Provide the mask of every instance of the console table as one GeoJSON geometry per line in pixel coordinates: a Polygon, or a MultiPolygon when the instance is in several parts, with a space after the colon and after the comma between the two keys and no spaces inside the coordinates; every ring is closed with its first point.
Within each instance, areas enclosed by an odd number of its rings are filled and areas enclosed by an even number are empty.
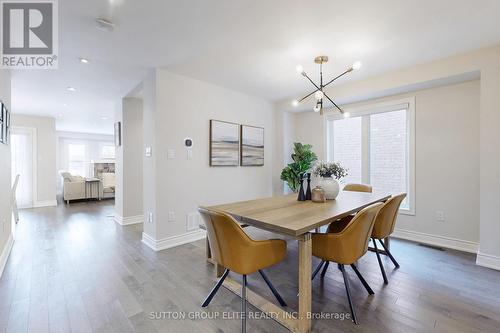
{"type": "Polygon", "coordinates": [[[88,199],[96,199],[101,200],[100,189],[101,180],[97,178],[88,178],[86,179],[85,180],[85,198],[88,199]]]}

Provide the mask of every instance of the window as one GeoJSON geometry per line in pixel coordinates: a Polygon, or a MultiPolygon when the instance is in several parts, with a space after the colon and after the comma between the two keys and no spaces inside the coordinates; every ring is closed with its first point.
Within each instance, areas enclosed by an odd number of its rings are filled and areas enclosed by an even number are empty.
{"type": "Polygon", "coordinates": [[[345,178],[345,182],[359,182],[371,184],[375,191],[386,192],[393,194],[407,192],[407,197],[401,205],[401,212],[414,215],[414,99],[410,98],[402,101],[374,105],[366,108],[349,110],[352,118],[344,119],[337,114],[327,115],[327,134],[328,160],[340,162],[343,166],[349,169],[349,175],[345,178]]]}
{"type": "Polygon", "coordinates": [[[87,177],[87,145],[83,144],[69,143],[67,146],[68,168],[68,172],[74,175],[78,175],[83,177],[87,177]]]}
{"type": "Polygon", "coordinates": [[[358,183],[362,182],[361,166],[361,120],[360,116],[355,118],[341,119],[333,122],[333,160],[342,162],[343,166],[349,169],[349,174],[344,180],[347,182],[358,183]]]}
{"type": "Polygon", "coordinates": [[[101,144],[100,149],[100,158],[103,159],[115,159],[115,146],[112,144],[101,144]]]}

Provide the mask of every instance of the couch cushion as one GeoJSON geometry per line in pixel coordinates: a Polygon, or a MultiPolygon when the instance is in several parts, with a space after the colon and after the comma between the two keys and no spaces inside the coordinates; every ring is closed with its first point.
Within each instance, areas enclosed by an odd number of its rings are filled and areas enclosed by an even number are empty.
{"type": "Polygon", "coordinates": [[[101,173],[102,180],[103,184],[103,188],[114,188],[115,186],[115,173],[101,173]]]}
{"type": "Polygon", "coordinates": [[[76,175],[71,175],[70,178],[71,182],[82,182],[86,179],[84,177],[76,175]]]}
{"type": "Polygon", "coordinates": [[[63,177],[64,181],[71,181],[71,174],[68,172],[62,172],[59,174],[63,177]]]}

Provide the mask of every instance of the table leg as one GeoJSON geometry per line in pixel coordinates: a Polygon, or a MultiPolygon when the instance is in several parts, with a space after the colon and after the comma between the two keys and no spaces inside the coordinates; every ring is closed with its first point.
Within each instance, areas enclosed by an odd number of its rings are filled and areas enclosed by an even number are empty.
{"type": "Polygon", "coordinates": [[[299,309],[298,320],[299,332],[304,333],[311,333],[311,320],[309,315],[311,312],[312,305],[311,292],[311,288],[312,242],[311,234],[307,232],[299,241],[299,309]]]}

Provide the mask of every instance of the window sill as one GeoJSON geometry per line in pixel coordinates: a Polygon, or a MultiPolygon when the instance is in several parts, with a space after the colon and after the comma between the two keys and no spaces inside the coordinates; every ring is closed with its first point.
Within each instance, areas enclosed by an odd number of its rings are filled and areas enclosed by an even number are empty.
{"type": "Polygon", "coordinates": [[[416,215],[414,210],[406,209],[399,209],[398,212],[398,214],[413,216],[415,216],[416,215]]]}

